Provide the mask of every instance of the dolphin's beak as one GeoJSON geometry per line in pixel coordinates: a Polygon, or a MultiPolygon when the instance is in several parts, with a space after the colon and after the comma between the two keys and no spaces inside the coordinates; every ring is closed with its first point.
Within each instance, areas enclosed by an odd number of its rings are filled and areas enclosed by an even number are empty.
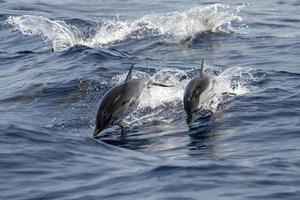
{"type": "Polygon", "coordinates": [[[194,117],[194,114],[188,114],[187,117],[186,122],[189,126],[190,125],[194,117]]]}
{"type": "Polygon", "coordinates": [[[94,135],[93,135],[95,139],[101,131],[99,128],[96,128],[94,131],[94,135]]]}
{"type": "Polygon", "coordinates": [[[187,117],[186,122],[189,126],[191,124],[192,118],[191,117],[187,117]]]}

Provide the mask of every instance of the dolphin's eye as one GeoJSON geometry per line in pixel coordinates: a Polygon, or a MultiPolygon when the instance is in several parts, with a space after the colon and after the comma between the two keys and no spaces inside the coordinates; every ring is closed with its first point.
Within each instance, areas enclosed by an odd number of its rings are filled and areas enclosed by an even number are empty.
{"type": "Polygon", "coordinates": [[[107,114],[107,110],[105,108],[103,111],[104,116],[105,115],[107,114]]]}

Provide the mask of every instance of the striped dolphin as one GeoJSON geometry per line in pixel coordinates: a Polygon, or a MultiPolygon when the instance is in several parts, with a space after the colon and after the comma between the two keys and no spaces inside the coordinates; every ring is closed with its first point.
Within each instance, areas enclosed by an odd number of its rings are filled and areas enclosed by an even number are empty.
{"type": "Polygon", "coordinates": [[[185,89],[183,101],[184,101],[184,108],[187,115],[187,119],[186,120],[187,124],[191,124],[192,121],[194,117],[201,107],[201,103],[203,103],[203,100],[207,98],[203,96],[204,91],[208,88],[210,82],[210,78],[206,75],[205,76],[203,67],[204,63],[204,60],[203,60],[201,65],[200,72],[197,77],[196,77],[191,80],[190,80],[185,89]]]}
{"type": "Polygon", "coordinates": [[[104,96],[100,104],[96,118],[96,126],[94,132],[94,137],[97,137],[100,133],[102,131],[112,125],[117,125],[121,127],[123,132],[126,127],[129,126],[122,120],[127,116],[136,109],[139,103],[141,93],[145,87],[149,87],[153,85],[157,86],[166,87],[174,87],[172,86],[168,86],[160,83],[156,83],[152,81],[147,78],[132,79],[133,64],[128,73],[124,83],[118,85],[109,90],[104,96]]]}

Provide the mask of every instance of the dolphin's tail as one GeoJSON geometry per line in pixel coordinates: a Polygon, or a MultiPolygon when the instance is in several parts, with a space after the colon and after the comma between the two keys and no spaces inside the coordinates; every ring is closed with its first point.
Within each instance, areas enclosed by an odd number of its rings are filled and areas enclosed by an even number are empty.
{"type": "Polygon", "coordinates": [[[151,80],[149,80],[147,84],[147,87],[151,87],[152,85],[162,87],[175,87],[175,85],[168,85],[160,83],[155,82],[151,80]]]}
{"type": "Polygon", "coordinates": [[[151,85],[162,87],[175,87],[175,85],[166,85],[161,83],[151,82],[148,84],[151,85]]]}
{"type": "Polygon", "coordinates": [[[229,96],[236,96],[236,94],[234,93],[229,92],[226,92],[222,93],[222,95],[229,96]]]}

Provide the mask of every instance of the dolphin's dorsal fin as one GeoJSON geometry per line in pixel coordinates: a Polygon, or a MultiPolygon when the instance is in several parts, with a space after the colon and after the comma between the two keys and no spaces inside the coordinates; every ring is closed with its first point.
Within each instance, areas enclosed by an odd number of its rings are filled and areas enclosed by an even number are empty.
{"type": "Polygon", "coordinates": [[[130,98],[127,94],[128,88],[128,84],[125,84],[132,80],[132,73],[134,65],[133,63],[129,70],[122,89],[120,98],[122,98],[122,104],[124,104],[130,100],[130,98]]]}
{"type": "Polygon", "coordinates": [[[132,72],[134,65],[133,63],[132,65],[129,70],[129,71],[125,80],[125,83],[131,80],[132,78],[132,72]]]}
{"type": "Polygon", "coordinates": [[[204,70],[204,60],[203,58],[202,63],[200,69],[200,76],[203,76],[204,70]]]}

